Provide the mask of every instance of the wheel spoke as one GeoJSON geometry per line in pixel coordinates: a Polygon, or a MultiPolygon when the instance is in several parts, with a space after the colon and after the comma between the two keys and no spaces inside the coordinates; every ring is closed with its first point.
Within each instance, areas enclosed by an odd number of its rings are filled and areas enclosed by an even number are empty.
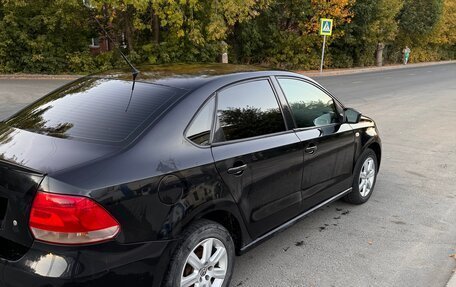
{"type": "Polygon", "coordinates": [[[372,187],[374,183],[374,178],[373,177],[369,179],[370,188],[372,188],[372,187]]]}
{"type": "Polygon", "coordinates": [[[221,247],[218,247],[216,251],[211,257],[209,261],[212,265],[214,265],[219,262],[222,257],[226,254],[226,252],[225,248],[221,247]]]}
{"type": "Polygon", "coordinates": [[[212,277],[218,279],[224,279],[226,276],[226,269],[222,268],[214,268],[212,272],[211,273],[212,277]]]}
{"type": "Polygon", "coordinates": [[[367,175],[366,177],[369,178],[373,177],[375,174],[375,170],[372,169],[367,175]]]}
{"type": "Polygon", "coordinates": [[[191,265],[194,269],[198,270],[202,268],[203,268],[204,265],[194,252],[191,252],[188,259],[187,263],[191,265]]]}
{"type": "Polygon", "coordinates": [[[359,185],[359,190],[362,190],[366,183],[366,180],[364,179],[362,179],[361,183],[359,185]]]}
{"type": "Polygon", "coordinates": [[[370,159],[368,159],[367,164],[367,172],[369,172],[372,168],[372,160],[370,159]]]}
{"type": "Polygon", "coordinates": [[[365,183],[362,190],[362,195],[365,196],[367,195],[367,190],[366,192],[367,188],[367,186],[365,183]]]}
{"type": "Polygon", "coordinates": [[[213,242],[214,241],[212,238],[208,238],[203,244],[203,254],[201,259],[204,264],[205,264],[210,261],[210,259],[212,254],[213,242]]]}
{"type": "Polygon", "coordinates": [[[182,278],[181,281],[181,287],[188,287],[193,285],[197,283],[198,281],[198,273],[199,272],[195,271],[193,273],[188,276],[182,278]]]}

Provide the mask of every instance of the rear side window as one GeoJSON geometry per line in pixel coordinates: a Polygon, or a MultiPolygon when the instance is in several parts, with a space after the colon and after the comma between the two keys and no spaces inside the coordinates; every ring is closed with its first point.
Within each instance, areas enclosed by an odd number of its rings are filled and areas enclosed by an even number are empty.
{"type": "Polygon", "coordinates": [[[225,89],[219,92],[217,96],[217,114],[216,131],[214,137],[214,142],[219,142],[242,139],[285,131],[285,126],[283,117],[274,93],[268,80],[257,80],[240,84],[225,89]]]}
{"type": "Polygon", "coordinates": [[[215,97],[212,97],[203,107],[197,114],[191,123],[187,131],[187,138],[193,142],[199,145],[208,145],[210,140],[210,134],[213,120],[215,104],[215,97]]]}
{"type": "Polygon", "coordinates": [[[322,126],[338,122],[337,110],[335,106],[334,100],[323,91],[313,85],[300,80],[285,78],[279,78],[278,81],[287,99],[293,114],[296,124],[298,128],[315,127],[322,126]]]}
{"type": "Polygon", "coordinates": [[[21,111],[6,122],[10,126],[32,132],[60,138],[70,138],[109,142],[121,142],[140,131],[140,127],[151,122],[172,103],[180,96],[180,90],[156,85],[137,82],[132,95],[132,82],[127,81],[93,78],[87,78],[49,95],[21,111]]]}

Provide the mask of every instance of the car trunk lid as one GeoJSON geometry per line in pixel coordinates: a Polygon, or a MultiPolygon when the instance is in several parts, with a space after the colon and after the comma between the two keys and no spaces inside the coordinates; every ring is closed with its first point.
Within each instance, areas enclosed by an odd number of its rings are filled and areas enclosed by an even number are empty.
{"type": "Polygon", "coordinates": [[[120,147],[105,145],[52,137],[8,127],[4,124],[0,129],[0,259],[17,260],[25,253],[32,244],[34,239],[29,229],[29,220],[30,210],[37,190],[45,177],[55,175],[62,171],[67,171],[102,158],[118,151],[120,147]]]}

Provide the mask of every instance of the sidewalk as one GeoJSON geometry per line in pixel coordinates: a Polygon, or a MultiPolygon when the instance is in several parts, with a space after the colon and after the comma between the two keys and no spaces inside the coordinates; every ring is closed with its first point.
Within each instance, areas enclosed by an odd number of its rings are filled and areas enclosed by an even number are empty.
{"type": "Polygon", "coordinates": [[[452,277],[448,283],[446,287],[456,287],[456,271],[455,269],[452,277]]]}
{"type": "MultiPolygon", "coordinates": [[[[311,77],[328,76],[332,76],[363,73],[383,71],[409,68],[430,66],[437,65],[441,65],[445,64],[456,63],[456,59],[451,61],[429,62],[412,64],[404,65],[399,64],[395,65],[389,65],[381,67],[347,68],[349,69],[329,69],[323,70],[323,73],[321,73],[317,70],[299,70],[294,72],[311,77]]],[[[28,74],[19,73],[15,74],[0,74],[0,80],[74,80],[79,78],[84,75],[73,75],[65,74],[59,75],[37,74],[28,74]]]]}
{"type": "Polygon", "coordinates": [[[331,76],[353,74],[382,71],[402,69],[419,67],[423,67],[437,65],[456,63],[456,60],[450,60],[452,61],[429,62],[419,63],[404,65],[400,64],[390,65],[379,67],[350,68],[346,69],[329,69],[323,70],[323,74],[316,70],[300,71],[296,71],[296,72],[310,77],[331,76]]]}
{"type": "Polygon", "coordinates": [[[83,75],[69,75],[63,74],[59,75],[39,74],[29,74],[18,73],[14,74],[0,74],[0,80],[75,80],[79,78],[83,77],[83,75]]]}

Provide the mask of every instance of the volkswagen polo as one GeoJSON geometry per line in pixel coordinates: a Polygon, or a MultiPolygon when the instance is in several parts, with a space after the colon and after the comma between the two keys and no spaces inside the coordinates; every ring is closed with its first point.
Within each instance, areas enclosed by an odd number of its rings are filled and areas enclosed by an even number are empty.
{"type": "Polygon", "coordinates": [[[0,124],[0,287],[91,286],[229,286],[235,257],[324,205],[341,198],[356,205],[366,202],[372,194],[381,160],[381,143],[374,120],[345,106],[320,85],[309,78],[291,72],[266,70],[249,66],[215,64],[198,65],[144,66],[134,82],[127,71],[119,70],[84,77],[54,91],[28,106],[0,124]]]}

